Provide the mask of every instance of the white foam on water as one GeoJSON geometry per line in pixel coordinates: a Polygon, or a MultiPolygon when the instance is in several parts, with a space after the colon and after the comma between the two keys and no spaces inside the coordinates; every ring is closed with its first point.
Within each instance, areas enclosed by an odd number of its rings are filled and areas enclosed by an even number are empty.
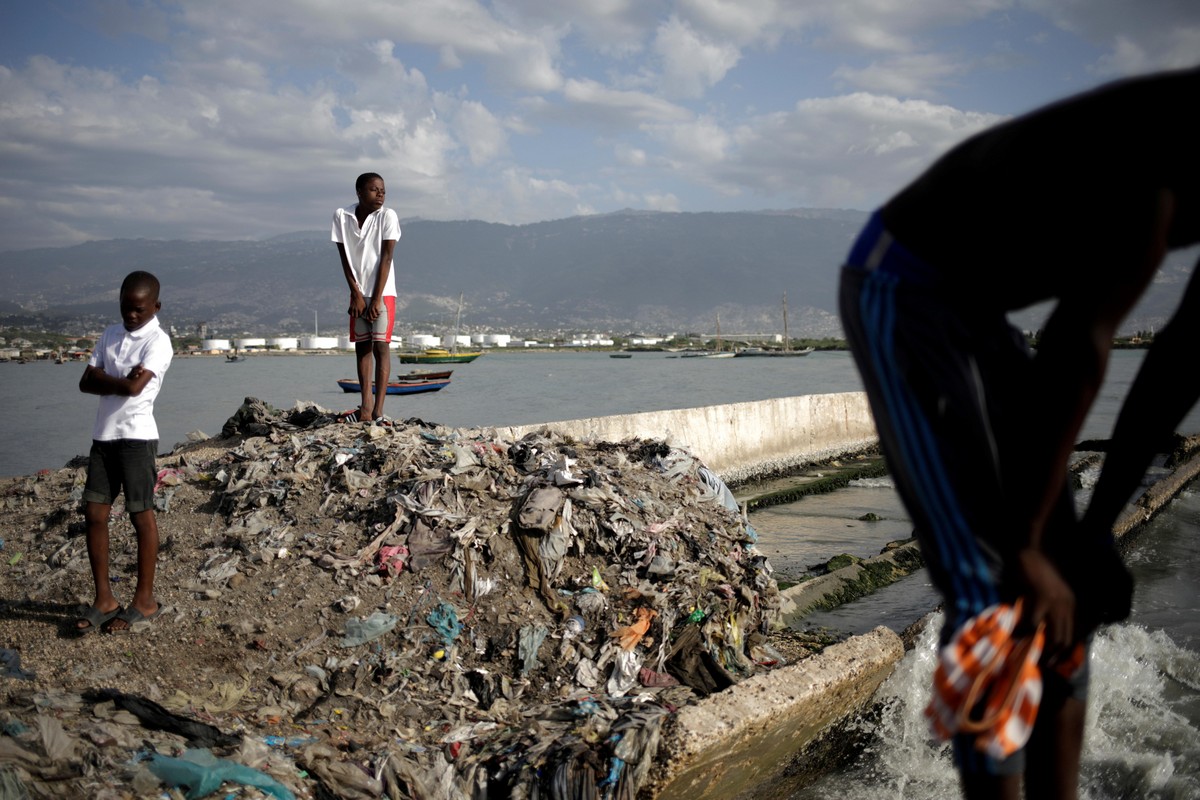
{"type": "MultiPolygon", "coordinates": [[[[1178,800],[1200,797],[1200,654],[1176,645],[1163,631],[1150,631],[1138,625],[1114,625],[1098,633],[1092,645],[1090,695],[1080,782],[1082,800],[1178,800]]],[[[872,800],[883,797],[929,800],[960,797],[958,778],[948,746],[933,743],[922,711],[928,700],[942,616],[933,616],[913,650],[908,653],[875,696],[883,708],[881,719],[871,724],[872,743],[853,768],[825,778],[791,796],[791,800],[872,800]]]]}
{"type": "Polygon", "coordinates": [[[1084,800],[1107,800],[1119,798],[1200,798],[1200,734],[1196,693],[1200,688],[1200,654],[1178,646],[1163,631],[1150,631],[1138,625],[1116,625],[1101,631],[1093,643],[1091,662],[1092,679],[1085,739],[1082,787],[1084,800]]]}
{"type": "Polygon", "coordinates": [[[847,485],[861,488],[870,488],[895,489],[894,481],[889,477],[885,476],[883,477],[866,478],[852,479],[847,485]]]}
{"type": "Polygon", "coordinates": [[[792,800],[875,800],[882,797],[922,800],[959,797],[959,785],[949,746],[934,744],[922,711],[927,703],[936,657],[936,640],[943,619],[940,613],[932,617],[913,650],[906,654],[891,676],[882,684],[875,697],[883,710],[878,722],[871,725],[874,737],[857,764],[844,773],[828,776],[794,795],[792,800]]]}

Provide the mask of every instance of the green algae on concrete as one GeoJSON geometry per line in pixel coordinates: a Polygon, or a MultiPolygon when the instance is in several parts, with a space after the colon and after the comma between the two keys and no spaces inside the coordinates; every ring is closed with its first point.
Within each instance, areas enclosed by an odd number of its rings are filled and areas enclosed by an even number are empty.
{"type": "Polygon", "coordinates": [[[742,485],[735,489],[736,495],[747,511],[794,502],[810,495],[829,493],[845,487],[853,480],[882,477],[888,474],[886,463],[881,455],[874,452],[858,456],[810,465],[797,472],[771,480],[742,485]]]}
{"type": "Polygon", "coordinates": [[[789,587],[781,592],[781,618],[784,625],[791,626],[812,610],[827,610],[868,595],[903,578],[925,565],[915,538],[901,542],[889,544],[881,554],[861,561],[849,555],[836,557],[828,563],[833,568],[827,573],[789,587]]]}

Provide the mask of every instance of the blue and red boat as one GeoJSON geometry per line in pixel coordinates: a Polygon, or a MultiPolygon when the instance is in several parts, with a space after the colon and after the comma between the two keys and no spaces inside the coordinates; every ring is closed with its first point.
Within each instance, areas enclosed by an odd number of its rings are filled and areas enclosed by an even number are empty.
{"type": "MultiPolygon", "coordinates": [[[[406,378],[388,381],[386,393],[390,395],[413,394],[437,391],[450,384],[450,377],[423,379],[410,379],[406,378]]],[[[337,381],[339,387],[346,393],[361,393],[361,385],[357,379],[342,379],[337,381]]]]}

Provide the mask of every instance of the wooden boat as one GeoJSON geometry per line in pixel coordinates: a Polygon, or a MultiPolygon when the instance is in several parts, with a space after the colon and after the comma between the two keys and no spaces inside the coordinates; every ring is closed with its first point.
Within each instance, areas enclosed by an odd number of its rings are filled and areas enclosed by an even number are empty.
{"type": "Polygon", "coordinates": [[[623,359],[627,359],[632,358],[632,353],[619,352],[617,353],[610,353],[609,357],[612,358],[623,359]]]}
{"type": "Polygon", "coordinates": [[[788,329],[788,321],[786,291],[782,296],[783,319],[783,350],[773,350],[755,347],[743,349],[735,354],[739,357],[803,357],[813,352],[815,348],[810,347],[799,350],[790,350],[790,335],[788,329]]]}
{"type": "Polygon", "coordinates": [[[428,348],[419,352],[402,352],[397,355],[401,364],[432,364],[455,363],[469,363],[482,355],[482,351],[457,351],[457,341],[461,318],[463,297],[460,293],[455,325],[454,334],[451,340],[454,344],[451,349],[441,348],[428,348]]]}
{"type": "Polygon", "coordinates": [[[391,382],[402,382],[425,381],[447,379],[451,377],[453,370],[432,371],[419,370],[391,377],[391,382]]]}
{"type": "MultiPolygon", "coordinates": [[[[435,380],[389,381],[386,391],[388,395],[412,394],[439,391],[450,383],[449,377],[435,380]]],[[[337,380],[338,386],[346,393],[361,393],[361,385],[358,380],[350,379],[337,380]]]]}
{"type": "Polygon", "coordinates": [[[715,352],[707,352],[703,354],[703,357],[711,359],[718,358],[731,358],[736,354],[732,351],[725,351],[722,343],[719,312],[716,316],[716,348],[715,352]]]}
{"type": "Polygon", "coordinates": [[[746,348],[734,354],[738,357],[799,357],[806,356],[814,351],[814,348],[810,347],[799,350],[772,350],[753,347],[751,348],[746,348]]]}
{"type": "Polygon", "coordinates": [[[430,348],[419,352],[400,352],[397,356],[401,364],[435,364],[458,363],[469,363],[482,355],[482,351],[466,351],[448,350],[444,348],[430,348]]]}

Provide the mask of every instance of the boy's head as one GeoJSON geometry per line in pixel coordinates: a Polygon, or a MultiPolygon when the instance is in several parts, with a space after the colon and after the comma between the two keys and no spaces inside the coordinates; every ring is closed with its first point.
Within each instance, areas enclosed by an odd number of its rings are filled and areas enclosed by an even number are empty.
{"type": "Polygon", "coordinates": [[[120,297],[120,311],[124,326],[129,331],[138,330],[154,318],[161,307],[159,299],[160,285],[158,279],[153,275],[144,271],[136,271],[127,275],[121,286],[120,297]]]}
{"type": "Polygon", "coordinates": [[[375,210],[383,206],[385,198],[385,187],[383,178],[379,174],[371,172],[360,175],[357,179],[355,185],[359,203],[365,207],[375,210]]]}

